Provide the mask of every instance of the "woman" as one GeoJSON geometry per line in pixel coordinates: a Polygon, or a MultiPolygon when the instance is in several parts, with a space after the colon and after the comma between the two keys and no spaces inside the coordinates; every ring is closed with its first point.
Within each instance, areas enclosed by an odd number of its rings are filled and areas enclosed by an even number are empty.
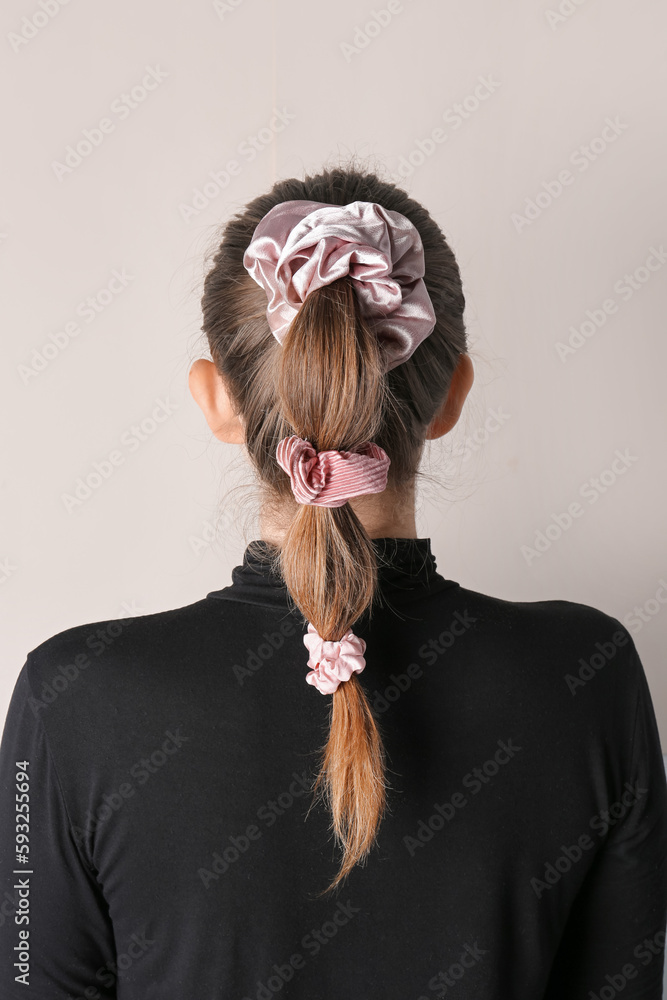
{"type": "Polygon", "coordinates": [[[286,997],[313,1000],[412,1000],[448,996],[489,1000],[660,998],[667,903],[667,790],[654,711],[643,668],[628,630],[602,610],[564,600],[513,602],[466,589],[438,572],[429,539],[416,537],[413,486],[425,440],[447,434],[459,417],[474,376],[466,344],[462,283],[453,253],[428,211],[394,185],[352,168],[280,182],[227,223],[201,302],[211,358],[193,364],[189,386],[216,438],[243,444],[261,485],[261,536],[248,545],[229,585],[180,610],[70,628],[32,649],[15,685],[2,743],[2,996],[200,1000],[286,997]]]}

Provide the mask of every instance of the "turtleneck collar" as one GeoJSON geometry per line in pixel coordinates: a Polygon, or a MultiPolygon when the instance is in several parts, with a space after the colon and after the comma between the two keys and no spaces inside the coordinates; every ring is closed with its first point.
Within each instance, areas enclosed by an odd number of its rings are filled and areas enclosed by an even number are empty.
{"type": "MultiPolygon", "coordinates": [[[[437,570],[435,557],[432,552],[430,538],[405,538],[383,537],[372,539],[378,559],[379,594],[376,600],[378,606],[401,606],[459,584],[444,578],[437,570]]],[[[273,568],[272,559],[277,549],[261,538],[249,543],[245,550],[242,563],[232,569],[232,585],[207,594],[207,598],[237,601],[285,610],[290,608],[289,594],[280,576],[273,568]]]]}

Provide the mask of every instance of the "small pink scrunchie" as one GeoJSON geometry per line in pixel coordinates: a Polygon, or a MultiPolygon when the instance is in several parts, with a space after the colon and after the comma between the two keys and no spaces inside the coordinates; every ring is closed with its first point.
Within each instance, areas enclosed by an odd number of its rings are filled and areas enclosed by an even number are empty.
{"type": "Polygon", "coordinates": [[[309,622],[307,633],[303,636],[303,640],[310,653],[308,664],[311,670],[306,677],[306,681],[317,688],[323,694],[333,694],[341,683],[349,680],[353,673],[360,673],[367,666],[363,655],[366,649],[366,641],[349,630],[339,641],[328,641],[322,639],[313,625],[309,622]]]}
{"type": "Polygon", "coordinates": [[[361,312],[385,349],[386,372],[409,358],[417,347],[434,329],[436,322],[434,307],[423,279],[425,268],[423,246],[418,230],[407,217],[373,202],[355,201],[344,206],[307,200],[290,200],[274,206],[258,223],[243,258],[244,267],[268,295],[267,319],[273,334],[280,343],[309,292],[349,274],[353,278],[361,312]]]}
{"type": "Polygon", "coordinates": [[[290,477],[293,493],[298,503],[334,507],[343,506],[352,496],[381,492],[386,488],[390,458],[382,448],[373,442],[364,442],[356,452],[329,450],[318,452],[311,443],[296,435],[281,439],[276,450],[277,461],[290,477]]]}

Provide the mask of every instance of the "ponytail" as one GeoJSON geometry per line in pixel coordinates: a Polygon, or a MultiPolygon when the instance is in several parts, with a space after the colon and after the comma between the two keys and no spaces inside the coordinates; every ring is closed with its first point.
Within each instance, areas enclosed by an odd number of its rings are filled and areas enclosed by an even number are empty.
{"type": "MultiPolygon", "coordinates": [[[[382,424],[385,395],[383,360],[378,340],[362,320],[351,283],[346,276],[313,292],[304,302],[291,325],[281,348],[276,392],[283,416],[296,434],[312,443],[316,450],[352,450],[364,441],[372,439],[382,424]]],[[[373,602],[377,585],[377,560],[372,541],[349,503],[336,507],[300,504],[280,546],[280,571],[294,602],[324,640],[338,641],[373,602]]],[[[334,890],[356,864],[364,861],[372,848],[386,805],[385,755],[381,736],[365,692],[355,673],[331,695],[330,731],[314,788],[315,796],[325,801],[331,813],[333,834],[343,853],[340,871],[324,893],[334,890]]]]}
{"type": "MultiPolygon", "coordinates": [[[[460,356],[466,350],[465,301],[457,261],[440,227],[427,210],[399,187],[353,165],[325,170],[306,179],[284,178],[227,221],[205,282],[202,300],[203,324],[212,358],[244,423],[246,449],[261,482],[261,498],[282,516],[285,510],[295,510],[275,561],[296,604],[324,640],[339,640],[372,604],[377,582],[376,551],[349,501],[339,508],[295,503],[290,480],[276,460],[276,447],[291,432],[311,442],[316,450],[353,450],[365,440],[377,442],[391,458],[388,480],[398,495],[417,475],[427,427],[445,398],[460,356]],[[288,211],[293,200],[345,206],[361,200],[407,218],[418,230],[424,251],[425,281],[438,321],[416,352],[391,370],[385,367],[378,338],[361,315],[353,280],[347,275],[309,291],[278,342],[268,322],[267,292],[248,272],[244,260],[258,226],[277,205],[288,211]]],[[[385,760],[381,737],[359,678],[354,672],[331,696],[330,730],[314,790],[330,807],[334,834],[343,852],[340,872],[325,893],[336,887],[370,852],[385,809],[385,760]]]]}

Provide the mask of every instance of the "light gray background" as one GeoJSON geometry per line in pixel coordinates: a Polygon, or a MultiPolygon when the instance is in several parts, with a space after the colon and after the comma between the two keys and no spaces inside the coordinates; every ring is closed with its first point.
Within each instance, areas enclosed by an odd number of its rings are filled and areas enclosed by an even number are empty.
{"type": "Polygon", "coordinates": [[[1,578],[3,648],[0,687],[1,717],[27,651],[68,626],[181,606],[227,584],[248,540],[258,536],[240,448],[214,442],[187,390],[187,367],[202,353],[198,293],[218,225],[276,180],[333,164],[353,155],[402,185],[427,206],[448,236],[462,269],[476,383],[458,428],[429,449],[425,469],[437,478],[420,489],[419,534],[431,537],[440,572],[467,587],[512,600],[568,599],[597,607],[627,623],[642,657],[667,749],[665,471],[666,294],[665,115],[667,8],[656,0],[558,2],[400,2],[316,4],[305,0],[243,0],[226,3],[96,3],[10,0],[4,6],[2,206],[0,210],[4,363],[0,372],[3,421],[1,578]],[[532,560],[521,551],[576,501],[582,514],[532,560]],[[71,510],[64,498],[116,450],[123,461],[71,510]],[[609,299],[614,308],[563,360],[557,348],[609,299]],[[81,161],[61,170],[67,151],[106,118],[110,123],[81,161]],[[515,220],[539,194],[536,218],[519,228],[515,220]],[[608,473],[617,451],[632,456],[622,473],[608,473]],[[233,160],[239,167],[226,184],[210,180],[233,160]],[[89,322],[85,302],[92,295],[100,311],[89,322]],[[580,493],[602,473],[605,486],[580,493]],[[558,190],[557,179],[567,169],[572,182],[558,190]],[[143,441],[130,428],[144,422],[143,441]]]}

